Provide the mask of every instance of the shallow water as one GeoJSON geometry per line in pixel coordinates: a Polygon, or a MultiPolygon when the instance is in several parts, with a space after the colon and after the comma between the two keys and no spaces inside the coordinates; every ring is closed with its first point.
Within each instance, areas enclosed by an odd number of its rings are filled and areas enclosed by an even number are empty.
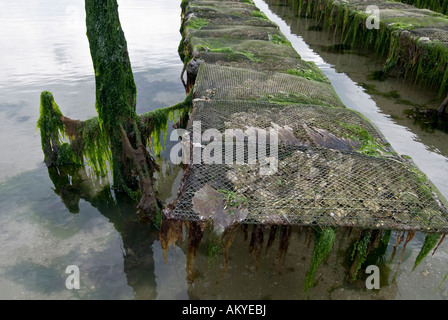
{"type": "MultiPolygon", "coordinates": [[[[397,261],[401,253],[381,265],[381,291],[367,291],[362,282],[351,283],[347,281],[343,250],[335,250],[326,265],[321,268],[319,284],[305,295],[302,291],[304,277],[310,261],[312,246],[307,245],[306,233],[294,229],[286,256],[277,271],[274,263],[277,257],[278,241],[266,253],[263,247],[258,269],[254,258],[248,253],[249,241],[240,229],[229,252],[229,271],[221,277],[222,259],[210,257],[208,240],[214,238],[207,232],[197,252],[193,285],[187,282],[185,243],[180,242],[169,250],[165,263],[157,229],[141,221],[135,213],[135,204],[106,189],[98,198],[81,197],[77,206],[70,202],[71,213],[58,195],[61,191],[50,178],[49,171],[43,163],[39,133],[36,129],[40,91],[51,90],[62,112],[69,117],[83,119],[95,116],[93,72],[85,30],[83,9],[77,1],[0,1],[0,57],[0,120],[0,146],[1,150],[0,173],[0,299],[273,299],[361,299],[447,299],[448,284],[444,284],[437,293],[433,293],[445,275],[448,258],[445,243],[438,250],[435,255],[424,261],[414,272],[410,272],[424,236],[419,234],[408,245],[401,263],[397,261]],[[80,290],[68,290],[65,285],[66,269],[71,264],[80,268],[80,290]]],[[[120,17],[127,41],[138,92],[138,114],[184,100],[185,92],[180,79],[182,65],[176,51],[180,40],[180,1],[145,0],[121,0],[120,17]]],[[[256,0],[256,4],[274,21],[278,23],[305,60],[313,60],[326,71],[344,102],[371,118],[398,152],[410,155],[446,196],[447,149],[440,141],[446,137],[437,132],[431,134],[417,129],[393,105],[374,100],[355,84],[359,81],[354,72],[341,71],[348,61],[338,64],[332,60],[346,57],[342,55],[326,55],[313,45],[314,34],[308,39],[296,35],[301,33],[290,27],[270,11],[264,2],[256,0]]],[[[159,196],[166,201],[174,199],[181,169],[160,158],[164,169],[158,184],[159,196]]],[[[341,235],[341,248],[349,244],[353,236],[341,235]]],[[[293,25],[298,20],[289,14],[284,20],[293,25]]],[[[424,101],[424,91],[420,91],[420,96],[424,101]]],[[[394,238],[388,250],[390,256],[394,238]]],[[[403,90],[416,91],[405,86],[403,90]]]]}
{"type": "MultiPolygon", "coordinates": [[[[2,23],[0,30],[0,116],[2,120],[0,146],[2,151],[0,165],[0,230],[2,250],[0,260],[0,299],[121,299],[166,297],[170,288],[165,279],[173,280],[175,264],[165,267],[160,247],[157,243],[158,231],[141,222],[135,214],[135,204],[123,200],[117,201],[114,194],[102,195],[100,204],[80,200],[77,214],[70,213],[54,191],[55,187],[43,162],[39,132],[36,128],[40,91],[51,90],[62,112],[75,119],[87,119],[96,115],[93,70],[86,33],[84,5],[78,1],[24,1],[0,1],[0,19],[2,23]],[[78,265],[81,273],[81,287],[79,291],[65,289],[65,268],[69,265],[78,265]]],[[[138,113],[172,105],[185,99],[185,91],[180,79],[182,64],[177,54],[177,48],[181,38],[178,30],[180,25],[180,7],[176,1],[141,1],[119,0],[121,23],[126,36],[138,92],[138,113]]],[[[166,188],[165,197],[170,198],[171,188],[166,188]]]]}

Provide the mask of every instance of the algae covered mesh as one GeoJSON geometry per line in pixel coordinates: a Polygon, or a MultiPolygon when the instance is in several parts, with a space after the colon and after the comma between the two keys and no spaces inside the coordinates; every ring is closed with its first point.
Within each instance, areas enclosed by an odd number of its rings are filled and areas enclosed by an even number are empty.
{"type": "Polygon", "coordinates": [[[277,74],[203,64],[200,69],[195,86],[194,110],[187,131],[194,134],[194,122],[199,123],[202,136],[209,129],[215,129],[212,140],[203,139],[199,151],[204,156],[214,157],[214,163],[206,162],[191,164],[186,172],[179,198],[169,216],[173,218],[189,220],[212,220],[215,228],[223,230],[234,223],[290,224],[332,226],[349,226],[369,228],[436,231],[448,231],[448,217],[444,200],[411,163],[397,155],[378,131],[361,115],[340,105],[330,86],[325,83],[312,82],[318,86],[307,86],[304,79],[284,74],[277,74]],[[249,139],[247,132],[268,131],[275,128],[278,136],[278,145],[272,146],[267,133],[265,146],[249,139]],[[263,161],[261,153],[267,158],[274,157],[276,162],[275,170],[268,174],[262,174],[263,161]],[[251,149],[258,156],[255,162],[249,163],[251,149]],[[225,134],[237,130],[243,135],[234,134],[229,140],[225,134]],[[327,104],[311,104],[310,101],[321,101],[327,104]],[[294,96],[285,92],[301,92],[294,96]],[[253,85],[248,85],[248,80],[253,81],[253,85]]]}
{"type": "Polygon", "coordinates": [[[374,126],[360,114],[345,107],[326,76],[311,62],[303,61],[278,28],[250,0],[230,1],[183,0],[182,4],[183,12],[182,41],[179,47],[193,94],[193,108],[186,131],[181,133],[183,149],[182,160],[188,159],[178,197],[164,212],[167,218],[194,221],[212,222],[215,231],[222,232],[236,223],[317,226],[343,226],[376,229],[415,230],[430,232],[448,232],[448,213],[446,201],[411,161],[398,155],[374,126]]]}

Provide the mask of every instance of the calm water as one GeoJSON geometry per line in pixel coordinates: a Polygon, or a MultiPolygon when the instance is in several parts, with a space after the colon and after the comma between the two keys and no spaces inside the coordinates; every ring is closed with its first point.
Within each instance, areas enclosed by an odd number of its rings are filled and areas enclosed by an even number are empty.
{"type": "MultiPolygon", "coordinates": [[[[283,265],[276,271],[273,265],[276,255],[275,245],[262,257],[258,270],[248,252],[248,242],[240,232],[230,250],[230,266],[223,279],[220,274],[221,261],[210,260],[206,240],[198,250],[196,260],[195,283],[189,284],[186,279],[186,250],[182,242],[170,249],[165,263],[157,229],[140,221],[135,213],[135,205],[106,189],[97,201],[79,199],[77,214],[70,213],[55,191],[55,187],[44,164],[39,133],[36,129],[40,91],[51,90],[64,115],[84,120],[95,115],[93,72],[84,22],[84,10],[78,1],[0,1],[0,75],[0,146],[1,152],[0,175],[0,299],[293,299],[311,298],[316,299],[379,299],[447,299],[448,283],[444,284],[437,293],[433,293],[447,272],[448,254],[444,243],[435,255],[424,261],[414,272],[410,271],[422,242],[422,235],[417,235],[408,246],[400,264],[396,258],[382,265],[381,290],[374,292],[365,289],[362,283],[347,283],[342,250],[335,250],[327,265],[322,267],[320,283],[305,296],[302,292],[304,276],[309,264],[312,247],[307,247],[305,235],[294,230],[283,265]],[[67,265],[78,265],[81,276],[80,290],[68,290],[65,286],[67,265]]],[[[353,66],[363,62],[350,63],[343,59],[347,55],[327,55],[318,47],[329,42],[312,34],[308,39],[304,34],[307,28],[300,29],[293,13],[269,8],[265,2],[256,0],[256,4],[279,26],[305,60],[313,60],[326,72],[344,103],[371,118],[398,152],[410,155],[444,194],[448,195],[447,181],[443,178],[448,171],[446,135],[438,132],[429,134],[405,119],[393,101],[377,101],[356,84],[364,81],[367,72],[353,66]]],[[[119,6],[121,23],[126,36],[138,92],[138,113],[171,105],[184,100],[185,92],[179,78],[182,66],[176,51],[180,40],[180,0],[121,0],[119,6]]],[[[161,159],[164,169],[158,185],[161,198],[168,201],[175,197],[177,182],[181,176],[180,169],[161,159]]],[[[400,84],[400,90],[413,93],[425,101],[425,93],[400,84]]],[[[389,86],[399,85],[389,81],[389,86]]]]}

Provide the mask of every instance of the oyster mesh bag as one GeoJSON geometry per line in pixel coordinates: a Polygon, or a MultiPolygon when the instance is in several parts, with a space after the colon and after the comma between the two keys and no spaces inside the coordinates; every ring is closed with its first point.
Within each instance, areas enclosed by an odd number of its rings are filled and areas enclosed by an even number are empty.
{"type": "MultiPolygon", "coordinates": [[[[447,231],[448,219],[445,201],[410,161],[398,156],[375,127],[361,115],[347,108],[295,103],[287,104],[258,100],[244,100],[246,95],[236,94],[243,99],[220,100],[215,97],[226,98],[226,87],[218,83],[222,94],[213,94],[205,87],[197,86],[195,105],[187,131],[192,142],[194,129],[210,138],[192,145],[191,160],[195,151],[201,155],[200,163],[192,162],[185,173],[183,184],[173,210],[168,214],[172,218],[194,221],[209,220],[222,229],[236,223],[314,225],[442,232],[447,231]],[[276,141],[272,136],[273,131],[276,135],[276,141]]],[[[232,77],[238,84],[239,78],[232,77]]]]}

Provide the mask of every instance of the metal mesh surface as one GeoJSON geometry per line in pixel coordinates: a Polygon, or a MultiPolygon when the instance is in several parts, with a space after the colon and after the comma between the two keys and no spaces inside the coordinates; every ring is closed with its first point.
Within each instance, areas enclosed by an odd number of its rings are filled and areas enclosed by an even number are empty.
{"type": "MultiPolygon", "coordinates": [[[[211,100],[207,101],[196,101],[194,110],[191,116],[195,121],[201,121],[201,133],[208,129],[213,128],[223,132],[229,129],[238,129],[242,131],[249,129],[276,129],[279,134],[279,143],[296,145],[357,151],[362,153],[367,151],[362,148],[365,143],[370,143],[371,155],[399,158],[379,131],[367,120],[357,112],[344,108],[331,108],[320,105],[292,104],[287,105],[257,101],[248,101],[236,100],[231,102],[224,100],[211,100]]],[[[191,124],[186,129],[191,132],[194,128],[191,124]]]]}
{"type": "Polygon", "coordinates": [[[221,100],[261,100],[280,103],[298,103],[317,104],[338,107],[345,107],[329,83],[309,80],[305,78],[287,74],[257,71],[245,69],[212,65],[203,63],[199,71],[201,76],[196,79],[195,88],[195,96],[198,97],[221,100]]]}
{"type": "Polygon", "coordinates": [[[185,19],[204,18],[208,23],[198,29],[186,30],[185,48],[191,56],[202,60],[194,85],[193,110],[187,130],[193,143],[188,143],[192,163],[187,166],[178,198],[165,214],[170,218],[194,221],[210,219],[220,230],[234,223],[318,225],[325,226],[347,226],[376,229],[415,230],[434,232],[448,232],[448,213],[446,201],[416,167],[409,161],[397,155],[377,129],[361,115],[345,107],[323,74],[304,61],[287,46],[281,47],[276,57],[272,35],[283,36],[264,19],[254,19],[255,6],[229,1],[196,1],[190,2],[185,19]],[[200,134],[211,133],[208,140],[194,141],[193,136],[200,123],[200,134]],[[298,74],[286,74],[289,68],[298,69],[298,74]],[[258,136],[252,140],[254,131],[258,136]],[[227,21],[221,25],[216,21],[227,21]]]}
{"type": "MultiPolygon", "coordinates": [[[[203,187],[209,186],[215,190],[225,191],[234,195],[249,212],[243,223],[285,224],[339,226],[353,226],[365,228],[373,228],[433,231],[448,231],[446,211],[441,207],[431,191],[405,163],[393,159],[375,158],[356,153],[338,150],[311,148],[295,146],[280,146],[278,154],[278,171],[271,175],[260,175],[258,166],[243,164],[203,164],[190,166],[181,195],[172,214],[176,219],[199,220],[200,213],[193,206],[193,199],[203,187]]],[[[222,146],[223,158],[233,149],[222,146]]],[[[219,208],[214,206],[207,209],[218,212],[219,208]]],[[[238,152],[247,152],[248,145],[238,152]]],[[[213,195],[207,200],[214,204],[213,195]]]]}
{"type": "MultiPolygon", "coordinates": [[[[281,105],[267,102],[236,100],[216,100],[196,101],[192,119],[201,123],[201,134],[210,129],[215,129],[222,133],[221,145],[213,139],[214,147],[207,150],[218,159],[217,164],[204,163],[205,147],[210,146],[210,142],[202,141],[203,163],[192,164],[186,172],[183,187],[171,217],[187,220],[201,220],[202,208],[195,208],[195,197],[205,199],[210,205],[205,207],[207,211],[220,212],[227,206],[224,195],[233,195],[239,209],[248,210],[243,223],[317,225],[431,231],[448,231],[448,216],[445,206],[433,188],[411,164],[397,155],[378,131],[364,117],[346,108],[331,108],[319,105],[281,105]],[[272,154],[270,145],[253,144],[245,138],[241,144],[225,139],[225,130],[254,128],[266,130],[273,127],[288,130],[285,140],[279,139],[276,155],[272,154]],[[249,150],[256,150],[255,154],[260,155],[261,148],[267,157],[275,156],[278,161],[277,166],[270,175],[261,174],[262,159],[258,157],[255,165],[249,163],[249,150]],[[359,137],[346,126],[363,128],[378,146],[378,153],[372,156],[361,152],[363,134],[359,137]],[[329,138],[325,140],[313,140],[313,135],[304,128],[309,128],[329,138]],[[238,162],[237,155],[244,154],[243,161],[238,162]],[[219,191],[215,194],[204,191],[210,189],[219,191]]],[[[193,125],[191,121],[186,131],[193,132],[193,125]]]]}

